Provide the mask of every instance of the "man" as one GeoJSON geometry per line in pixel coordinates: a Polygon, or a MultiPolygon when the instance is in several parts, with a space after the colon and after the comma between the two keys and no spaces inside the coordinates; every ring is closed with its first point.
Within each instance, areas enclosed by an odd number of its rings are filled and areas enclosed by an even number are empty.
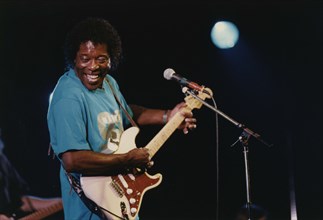
{"type": "Polygon", "coordinates": [[[8,159],[4,153],[3,150],[5,146],[1,138],[2,134],[0,127],[0,220],[8,220],[14,218],[20,218],[33,213],[36,215],[36,212],[42,210],[42,216],[46,217],[55,215],[55,219],[60,216],[56,214],[62,209],[61,198],[57,197],[49,198],[44,198],[28,195],[30,193],[28,185],[8,159]],[[44,211],[48,209],[52,209],[49,211],[44,211]]]}
{"type": "Polygon", "coordinates": [[[53,93],[47,117],[52,148],[62,164],[60,175],[65,218],[70,220],[91,219],[99,219],[98,214],[90,210],[89,205],[83,202],[77,193],[71,189],[70,181],[74,187],[82,175],[108,176],[125,172],[130,169],[134,168],[151,166],[150,155],[146,148],[135,148],[125,153],[115,153],[118,149],[120,138],[125,129],[133,119],[132,124],[145,125],[155,124],[163,125],[179,111],[185,119],[179,126],[185,133],[196,127],[196,121],[191,112],[182,110],[186,107],[186,103],[180,103],[171,110],[151,109],[135,105],[128,105],[120,91],[117,83],[109,73],[116,71],[121,55],[121,42],[117,32],[108,21],[97,18],[89,18],[80,22],[68,33],[65,43],[65,56],[68,69],[59,80],[53,93]]]}

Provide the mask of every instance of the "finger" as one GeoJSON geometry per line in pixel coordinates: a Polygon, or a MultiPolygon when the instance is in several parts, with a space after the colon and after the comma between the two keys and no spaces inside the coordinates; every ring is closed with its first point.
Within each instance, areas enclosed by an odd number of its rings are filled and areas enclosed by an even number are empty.
{"type": "Polygon", "coordinates": [[[186,102],[182,102],[178,104],[177,107],[182,108],[182,107],[186,107],[187,106],[186,102]]]}
{"type": "Polygon", "coordinates": [[[147,163],[147,167],[150,168],[154,165],[154,161],[150,161],[147,163]]]}
{"type": "Polygon", "coordinates": [[[181,113],[184,117],[188,118],[192,118],[193,116],[193,112],[187,111],[181,111],[181,113]]]}
{"type": "Polygon", "coordinates": [[[187,123],[194,124],[197,122],[196,118],[185,118],[185,122],[187,123]]]}
{"type": "Polygon", "coordinates": [[[195,124],[191,124],[188,126],[190,130],[192,130],[196,128],[198,126],[195,124]]]}
{"type": "Polygon", "coordinates": [[[187,104],[184,102],[180,102],[182,103],[177,104],[174,109],[178,110],[177,111],[185,107],[186,107],[187,104]]]}
{"type": "Polygon", "coordinates": [[[183,133],[186,134],[188,133],[188,130],[186,126],[183,130],[183,133]]]}

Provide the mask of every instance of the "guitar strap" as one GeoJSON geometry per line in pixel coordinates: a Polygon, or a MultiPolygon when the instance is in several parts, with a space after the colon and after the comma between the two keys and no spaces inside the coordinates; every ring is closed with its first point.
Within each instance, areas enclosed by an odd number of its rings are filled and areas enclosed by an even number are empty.
{"type": "Polygon", "coordinates": [[[119,105],[126,115],[128,119],[132,125],[132,126],[137,127],[138,127],[138,126],[132,118],[128,112],[124,107],[121,102],[117,96],[115,91],[109,80],[108,81],[107,76],[105,79],[109,86],[113,94],[119,105]]]}

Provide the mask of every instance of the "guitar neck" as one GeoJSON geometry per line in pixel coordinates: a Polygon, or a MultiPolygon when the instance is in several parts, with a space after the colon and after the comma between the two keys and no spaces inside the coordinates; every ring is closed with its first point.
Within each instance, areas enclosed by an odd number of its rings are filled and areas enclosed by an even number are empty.
{"type": "MultiPolygon", "coordinates": [[[[146,148],[148,148],[150,156],[151,159],[171,135],[178,127],[183,121],[184,120],[184,116],[179,112],[177,112],[171,119],[157,134],[147,145],[146,148]]],[[[186,111],[191,111],[191,109],[187,108],[183,109],[186,111]]]]}
{"type": "Polygon", "coordinates": [[[59,201],[59,202],[47,208],[41,209],[34,212],[28,215],[21,218],[18,219],[20,220],[37,220],[42,219],[51,215],[62,210],[63,210],[63,205],[61,201],[59,201]]]}

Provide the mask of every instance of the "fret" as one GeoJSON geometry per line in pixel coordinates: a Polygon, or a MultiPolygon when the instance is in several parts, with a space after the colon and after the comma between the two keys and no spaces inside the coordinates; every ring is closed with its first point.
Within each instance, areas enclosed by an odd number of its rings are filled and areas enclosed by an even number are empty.
{"type": "Polygon", "coordinates": [[[58,201],[60,202],[54,204],[49,207],[38,210],[28,215],[21,218],[18,219],[20,220],[37,220],[42,219],[60,211],[63,210],[63,205],[61,201],[58,201]]]}
{"type": "MultiPolygon", "coordinates": [[[[150,149],[149,150],[150,158],[152,158],[166,141],[177,128],[183,121],[185,119],[183,115],[179,112],[177,112],[171,119],[157,134],[147,145],[146,148],[150,149]]],[[[189,108],[185,108],[184,111],[190,111],[190,109],[189,108]]]]}

